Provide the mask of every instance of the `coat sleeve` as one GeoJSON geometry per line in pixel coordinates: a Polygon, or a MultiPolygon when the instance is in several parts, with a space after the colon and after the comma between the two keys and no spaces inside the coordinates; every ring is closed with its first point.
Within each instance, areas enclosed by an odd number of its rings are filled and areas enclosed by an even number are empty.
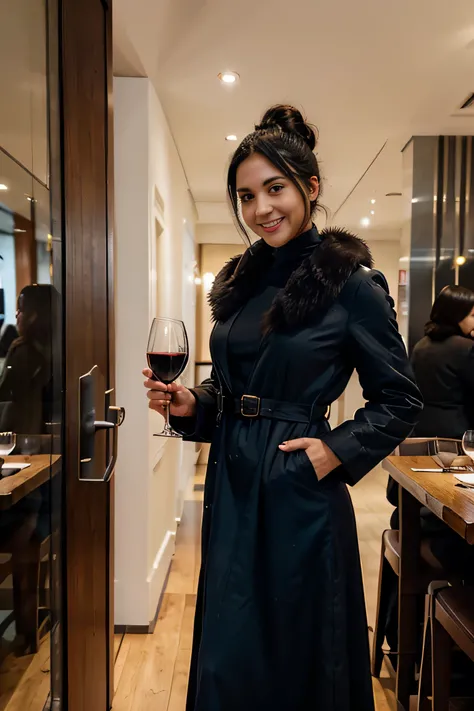
{"type": "Polygon", "coordinates": [[[345,345],[350,363],[357,370],[366,405],[356,412],[353,419],[345,422],[322,437],[325,442],[342,462],[341,474],[348,483],[353,485],[387,456],[412,432],[422,408],[422,398],[416,384],[403,342],[399,334],[392,300],[385,288],[386,283],[383,275],[372,272],[361,277],[351,300],[345,345]]]}
{"type": "Polygon", "coordinates": [[[185,441],[204,442],[211,442],[213,437],[217,419],[218,409],[217,401],[218,399],[219,387],[214,368],[210,378],[203,381],[201,385],[197,386],[191,390],[196,400],[196,413],[194,417],[182,417],[170,416],[170,425],[179,433],[182,434],[185,441]]]}

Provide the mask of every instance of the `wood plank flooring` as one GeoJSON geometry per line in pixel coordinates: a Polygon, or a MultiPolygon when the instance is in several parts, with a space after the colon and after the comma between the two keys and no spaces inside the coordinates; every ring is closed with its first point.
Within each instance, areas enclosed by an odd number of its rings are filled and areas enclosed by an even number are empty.
{"type": "MultiPolygon", "coordinates": [[[[200,489],[204,481],[204,467],[197,467],[196,477],[190,484],[187,492],[184,513],[178,532],[176,550],[158,621],[153,635],[125,635],[116,661],[116,694],[112,711],[184,711],[191,650],[193,622],[200,558],[200,525],[203,493],[200,489]]],[[[374,627],[376,602],[381,533],[387,527],[392,508],[385,499],[386,476],[381,468],[377,468],[353,489],[351,493],[356,511],[367,604],[369,626],[374,627]]],[[[374,681],[374,693],[376,701],[376,711],[395,711],[392,682],[385,671],[381,681],[374,681]]]]}

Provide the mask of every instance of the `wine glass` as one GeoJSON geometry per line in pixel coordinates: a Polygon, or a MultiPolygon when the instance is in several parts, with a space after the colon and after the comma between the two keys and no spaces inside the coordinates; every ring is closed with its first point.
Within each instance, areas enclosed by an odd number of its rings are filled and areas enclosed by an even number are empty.
{"type": "MultiPolygon", "coordinates": [[[[182,321],[168,318],[155,318],[152,323],[148,340],[147,357],[149,367],[153,373],[155,379],[160,381],[167,385],[176,380],[182,373],[187,365],[189,352],[187,335],[185,326],[182,321]]],[[[181,437],[171,427],[169,423],[169,403],[165,410],[165,423],[163,431],[156,436],[173,437],[181,437]]]]}
{"type": "Polygon", "coordinates": [[[474,462],[474,430],[467,430],[464,435],[462,441],[463,448],[466,455],[474,462]]]}
{"type": "Polygon", "coordinates": [[[0,432],[0,457],[6,456],[12,453],[15,448],[16,444],[16,434],[12,432],[0,432]]]}

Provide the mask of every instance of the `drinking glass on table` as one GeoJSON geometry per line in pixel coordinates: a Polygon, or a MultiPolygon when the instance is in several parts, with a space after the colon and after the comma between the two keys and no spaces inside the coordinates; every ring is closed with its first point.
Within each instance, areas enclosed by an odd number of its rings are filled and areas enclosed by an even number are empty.
{"type": "MultiPolygon", "coordinates": [[[[150,329],[147,352],[148,365],[156,380],[168,385],[177,379],[182,373],[187,365],[189,352],[187,334],[183,321],[167,318],[155,318],[150,329]]],[[[169,403],[165,411],[165,423],[163,431],[156,436],[173,437],[181,437],[172,428],[169,423],[169,403]]]]}
{"type": "Polygon", "coordinates": [[[16,434],[12,432],[0,432],[0,457],[6,456],[12,453],[16,446],[16,434]]]}
{"type": "Polygon", "coordinates": [[[474,462],[474,430],[467,430],[464,435],[462,441],[463,448],[466,455],[474,462]]]}

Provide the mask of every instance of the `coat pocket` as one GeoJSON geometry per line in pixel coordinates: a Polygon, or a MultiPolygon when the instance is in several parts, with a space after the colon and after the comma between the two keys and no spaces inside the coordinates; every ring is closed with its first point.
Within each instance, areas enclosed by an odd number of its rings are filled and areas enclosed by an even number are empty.
{"type": "Polygon", "coordinates": [[[297,450],[294,454],[296,460],[295,463],[295,472],[297,477],[303,480],[310,485],[317,485],[319,482],[315,469],[305,450],[297,450]]]}

